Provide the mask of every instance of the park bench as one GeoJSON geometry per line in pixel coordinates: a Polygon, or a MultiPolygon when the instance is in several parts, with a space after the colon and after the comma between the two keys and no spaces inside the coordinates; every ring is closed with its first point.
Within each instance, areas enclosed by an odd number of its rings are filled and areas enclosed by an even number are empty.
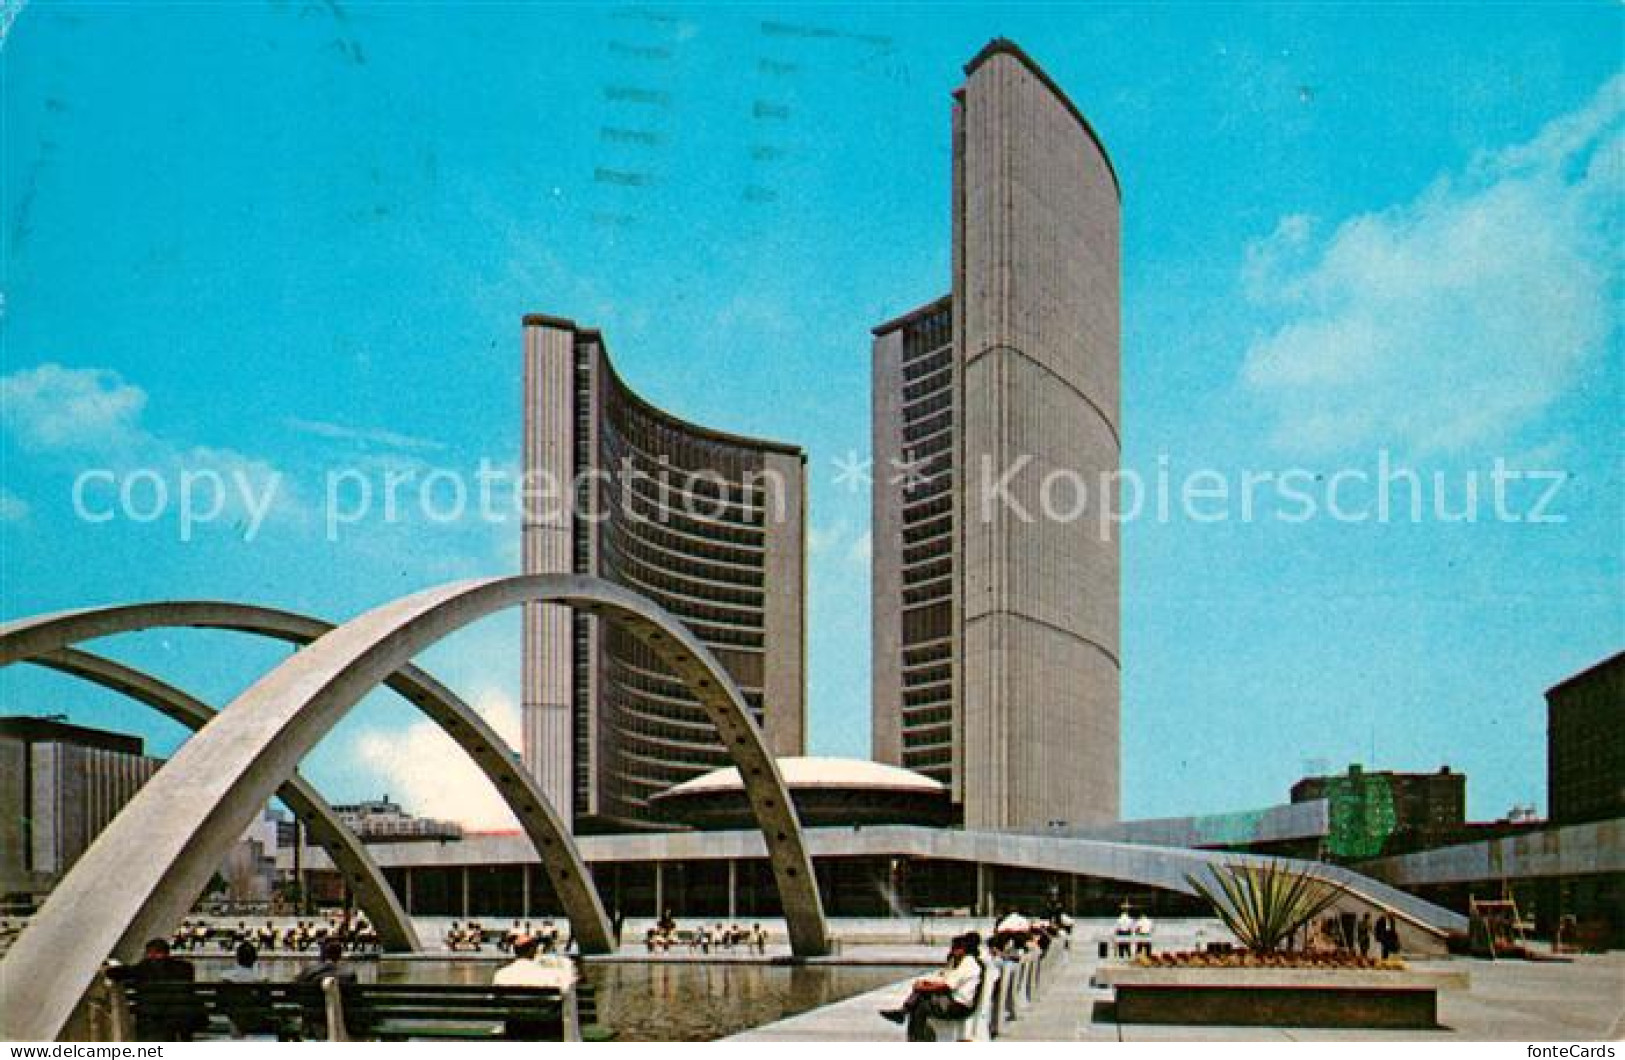
{"type": "Polygon", "coordinates": [[[200,1037],[274,1036],[281,1040],[304,1038],[332,1040],[502,1040],[510,1022],[535,1024],[538,1030],[556,1025],[563,1040],[603,1039],[609,1036],[598,1024],[595,993],[584,982],[568,994],[532,988],[426,984],[365,984],[328,979],[322,983],[239,983],[130,980],[112,985],[114,1041],[188,1040],[200,1037]]]}
{"type": "Polygon", "coordinates": [[[190,1040],[197,1037],[275,1036],[283,1041],[300,1037],[304,1028],[326,1028],[323,996],[319,985],[306,983],[248,984],[209,982],[130,980],[111,984],[114,1001],[113,1036],[115,1041],[190,1040]]]}

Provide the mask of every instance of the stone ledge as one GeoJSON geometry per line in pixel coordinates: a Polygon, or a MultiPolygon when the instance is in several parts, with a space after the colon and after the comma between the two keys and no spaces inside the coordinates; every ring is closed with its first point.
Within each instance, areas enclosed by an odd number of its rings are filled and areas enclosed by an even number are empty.
{"type": "Polygon", "coordinates": [[[1099,970],[1096,982],[1115,988],[1117,1022],[1124,1024],[1422,1029],[1436,1029],[1438,990],[1465,989],[1469,980],[1464,972],[1251,968],[1159,968],[1121,966],[1099,970]]]}

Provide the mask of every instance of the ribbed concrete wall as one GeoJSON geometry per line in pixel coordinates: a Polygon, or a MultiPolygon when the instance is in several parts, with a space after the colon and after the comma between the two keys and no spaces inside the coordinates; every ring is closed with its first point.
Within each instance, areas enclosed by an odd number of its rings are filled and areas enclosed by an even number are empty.
{"type": "Polygon", "coordinates": [[[902,329],[893,329],[875,336],[872,348],[872,457],[873,461],[871,543],[872,565],[871,596],[871,634],[872,756],[875,761],[902,766],[902,666],[902,492],[886,472],[902,459],[902,329]]]}
{"type": "Polygon", "coordinates": [[[1116,820],[1119,807],[1118,541],[1100,533],[1095,490],[1119,464],[1119,203],[1110,165],[1081,119],[1038,70],[1013,49],[994,46],[972,63],[958,105],[955,165],[962,211],[956,218],[955,330],[964,367],[961,460],[968,487],[963,494],[963,796],[967,828],[1000,828],[1116,820]],[[1077,481],[1091,490],[1086,516],[1068,522],[1043,514],[1041,484],[1059,474],[1066,477],[1049,493],[1053,512],[1075,509],[1077,481]],[[985,504],[983,485],[1021,465],[1009,491],[1016,503],[985,504]]]}
{"type": "Polygon", "coordinates": [[[769,648],[763,659],[764,734],[769,750],[778,757],[805,754],[806,741],[805,680],[806,668],[805,603],[806,599],[805,513],[806,499],[805,457],[770,451],[764,455],[767,519],[770,531],[766,534],[764,564],[764,638],[769,648]]]}
{"type": "MultiPolygon", "coordinates": [[[[573,774],[571,629],[572,613],[563,605],[531,603],[523,608],[522,694],[523,762],[567,825],[571,822],[573,774]]],[[[523,467],[527,483],[551,482],[564,491],[573,480],[574,408],[574,331],[563,327],[527,323],[524,329],[524,438],[523,467]]],[[[522,557],[524,574],[572,572],[572,510],[567,495],[533,496],[523,524],[522,557]]]]}

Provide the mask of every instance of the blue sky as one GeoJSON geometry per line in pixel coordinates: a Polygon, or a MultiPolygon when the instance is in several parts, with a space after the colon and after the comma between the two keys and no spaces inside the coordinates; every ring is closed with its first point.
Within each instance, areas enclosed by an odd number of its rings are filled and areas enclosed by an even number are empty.
{"type": "MultiPolygon", "coordinates": [[[[1304,768],[1362,761],[1400,769],[1463,768],[1477,817],[1544,800],[1544,688],[1625,645],[1620,368],[1621,13],[1617,5],[1438,6],[659,7],[275,4],[139,5],[12,3],[0,60],[0,400],[0,614],[175,595],[254,599],[342,618],[416,587],[518,567],[513,523],[367,520],[326,534],[323,477],[339,468],[414,476],[518,460],[520,314],[545,311],[603,327],[623,375],[648,398],[688,419],[805,445],[811,473],[811,745],[816,753],[868,753],[868,495],[836,481],[835,460],[868,450],[868,326],[945,292],[949,268],[948,103],[963,64],[990,36],[1012,36],[1045,65],[1100,130],[1123,181],[1124,463],[1137,471],[1373,471],[1382,451],[1460,501],[1468,475],[1506,466],[1565,475],[1546,511],[1562,522],[1139,519],[1124,528],[1123,809],[1134,816],[1241,809],[1280,800],[1304,768]],[[173,489],[188,468],[281,484],[262,526],[241,500],[183,540],[175,517],[88,523],[75,515],[71,487],[86,468],[153,469],[173,489]]],[[[487,793],[402,703],[377,694],[321,745],[306,771],[334,799],[391,791],[420,809],[497,825],[487,793]]],[[[104,646],[222,704],[288,650],[221,633],[131,636],[104,646]]],[[[503,617],[443,643],[424,661],[513,732],[518,622],[503,617]]],[[[165,754],[183,734],[110,696],[20,666],[0,673],[0,704],[142,732],[165,754]]],[[[1512,495],[1526,513],[1543,490],[1525,481],[1512,495]]]]}

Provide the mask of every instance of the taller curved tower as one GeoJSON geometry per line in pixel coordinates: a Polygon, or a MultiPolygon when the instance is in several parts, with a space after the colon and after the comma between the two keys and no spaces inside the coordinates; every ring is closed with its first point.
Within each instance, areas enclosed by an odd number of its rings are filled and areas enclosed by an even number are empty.
{"type": "MultiPolygon", "coordinates": [[[[684,421],[644,401],[617,374],[598,331],[537,313],[524,317],[524,466],[530,491],[522,534],[525,573],[571,572],[596,575],[642,593],[682,620],[735,680],[773,755],[790,757],[805,753],[804,519],[805,453],[798,447],[725,433],[684,421]]],[[[662,827],[647,806],[651,795],[732,762],[702,707],[681,679],[630,634],[558,605],[535,604],[524,609],[522,686],[523,758],[554,804],[581,831],[662,827]]]]}
{"type": "Polygon", "coordinates": [[[1115,821],[1119,811],[1119,551],[1114,527],[1098,518],[1101,488],[1113,489],[1119,462],[1119,189],[1112,165],[1092,127],[1043,70],[1013,43],[999,38],[971,59],[953,107],[953,274],[951,295],[874,329],[874,744],[876,757],[950,782],[968,828],[1005,828],[1115,821]],[[1078,483],[1088,489],[1086,511],[1078,512],[1078,483]]]}

